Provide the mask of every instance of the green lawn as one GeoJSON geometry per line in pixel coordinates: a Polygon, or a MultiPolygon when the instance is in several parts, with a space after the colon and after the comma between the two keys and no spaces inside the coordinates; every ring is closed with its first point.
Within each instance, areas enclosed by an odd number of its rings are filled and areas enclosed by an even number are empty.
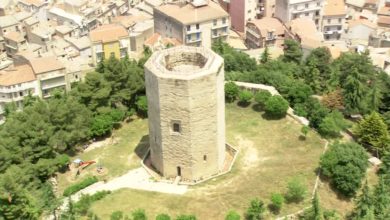
{"type": "Polygon", "coordinates": [[[70,172],[58,175],[58,190],[62,195],[62,191],[68,186],[88,176],[97,175],[101,179],[110,179],[124,174],[129,171],[129,170],[140,166],[140,157],[135,153],[135,149],[140,150],[145,150],[147,137],[143,137],[148,134],[147,119],[136,119],[128,123],[124,122],[121,128],[114,131],[112,136],[116,143],[105,146],[83,153],[72,158],[72,159],[79,158],[85,161],[93,160],[97,162],[82,171],[80,175],[75,180],[75,174],[70,172]],[[97,164],[101,164],[104,168],[104,172],[102,175],[98,175],[96,171],[97,164]]]}
{"type": "MultiPolygon", "coordinates": [[[[238,107],[234,104],[226,104],[226,127],[227,141],[240,150],[237,161],[233,168],[232,172],[218,178],[190,188],[189,192],[182,196],[132,190],[126,189],[114,192],[103,199],[93,204],[91,211],[103,219],[109,219],[109,215],[117,209],[129,213],[133,210],[139,208],[145,209],[150,219],[154,219],[155,215],[159,213],[168,213],[172,216],[185,213],[194,214],[201,220],[216,219],[223,219],[226,212],[231,209],[237,210],[241,214],[243,214],[250,200],[256,197],[260,198],[268,204],[271,193],[277,192],[285,193],[288,180],[296,176],[301,178],[306,182],[308,193],[307,198],[302,204],[289,204],[283,207],[281,215],[294,212],[310,203],[310,195],[315,182],[315,170],[318,165],[319,158],[323,150],[324,143],[315,133],[310,132],[306,140],[299,139],[301,125],[289,118],[278,120],[267,120],[261,117],[262,112],[256,112],[250,107],[244,108],[238,107]]],[[[109,176],[120,175],[130,168],[138,166],[139,160],[133,152],[138,142],[147,132],[146,120],[138,120],[125,125],[114,134],[121,139],[119,144],[91,151],[84,155],[86,159],[100,157],[111,170],[109,176]]],[[[274,219],[274,215],[268,213],[268,219],[274,219]]]]}

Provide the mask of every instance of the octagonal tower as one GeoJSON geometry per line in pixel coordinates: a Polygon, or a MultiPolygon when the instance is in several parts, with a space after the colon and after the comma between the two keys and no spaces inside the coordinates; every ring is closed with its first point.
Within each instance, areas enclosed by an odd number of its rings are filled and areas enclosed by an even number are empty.
{"type": "Polygon", "coordinates": [[[225,158],[225,127],[224,72],[223,59],[211,50],[201,47],[181,46],[155,52],[145,64],[145,80],[148,105],[149,135],[152,166],[166,178],[175,178],[180,175],[182,181],[195,182],[216,174],[223,169],[225,158]]]}

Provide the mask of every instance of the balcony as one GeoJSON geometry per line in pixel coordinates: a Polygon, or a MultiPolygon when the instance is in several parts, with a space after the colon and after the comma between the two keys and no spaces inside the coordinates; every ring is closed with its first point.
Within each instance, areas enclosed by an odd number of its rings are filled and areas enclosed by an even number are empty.
{"type": "Polygon", "coordinates": [[[224,24],[222,23],[215,25],[212,26],[211,29],[216,29],[225,28],[226,27],[227,29],[228,25],[228,22],[227,22],[224,24]]]}
{"type": "Polygon", "coordinates": [[[200,42],[203,40],[200,38],[194,38],[188,39],[187,37],[186,42],[187,43],[193,43],[200,42]]]}
{"type": "Polygon", "coordinates": [[[189,29],[191,30],[185,29],[186,30],[186,34],[200,33],[201,31],[200,27],[199,29],[193,28],[189,29]]]}
{"type": "Polygon", "coordinates": [[[294,9],[290,12],[294,14],[298,13],[301,13],[313,11],[320,11],[321,9],[321,7],[319,6],[314,6],[316,7],[301,8],[294,9]]]}
{"type": "Polygon", "coordinates": [[[211,37],[212,39],[226,36],[228,35],[228,32],[220,32],[215,35],[213,34],[211,37]]]}

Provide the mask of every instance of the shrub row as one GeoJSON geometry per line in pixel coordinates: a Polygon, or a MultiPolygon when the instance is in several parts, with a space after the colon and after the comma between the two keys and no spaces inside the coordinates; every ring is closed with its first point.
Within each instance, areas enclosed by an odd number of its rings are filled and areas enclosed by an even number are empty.
{"type": "Polygon", "coordinates": [[[98,178],[94,176],[93,177],[89,177],[85,179],[80,182],[70,186],[65,189],[63,193],[63,196],[68,196],[72,195],[81,190],[97,182],[98,182],[98,178]]]}

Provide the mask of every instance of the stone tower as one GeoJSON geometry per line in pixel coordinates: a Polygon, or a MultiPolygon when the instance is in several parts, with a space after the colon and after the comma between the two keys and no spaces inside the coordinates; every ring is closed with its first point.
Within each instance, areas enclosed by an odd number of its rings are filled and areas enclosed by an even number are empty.
{"type": "Polygon", "coordinates": [[[216,174],[223,169],[225,158],[225,127],[224,72],[223,59],[211,50],[201,47],[180,46],[156,52],[151,57],[145,65],[145,80],[148,103],[149,134],[152,165],[166,178],[173,178],[180,176],[183,181],[190,182],[195,182],[216,174]]]}

